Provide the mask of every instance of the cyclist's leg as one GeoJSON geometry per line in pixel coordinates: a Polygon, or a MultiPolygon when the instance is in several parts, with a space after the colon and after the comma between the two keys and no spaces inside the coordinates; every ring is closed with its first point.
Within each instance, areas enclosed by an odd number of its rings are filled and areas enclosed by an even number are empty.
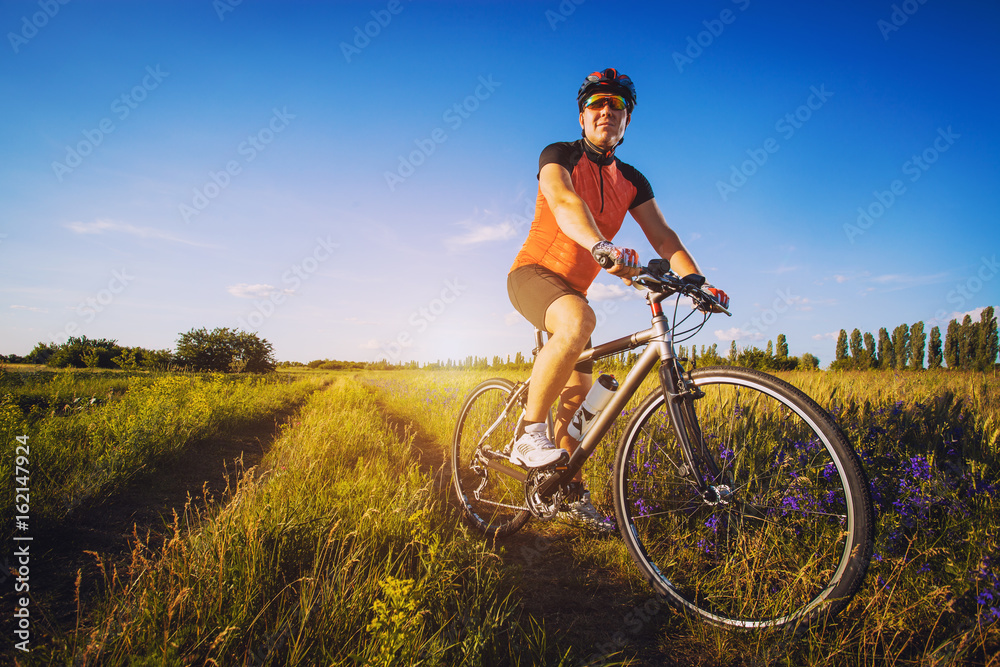
{"type": "MultiPolygon", "coordinates": [[[[592,372],[583,372],[575,367],[559,398],[559,406],[556,413],[555,424],[555,444],[568,452],[572,455],[579,443],[576,439],[568,435],[567,431],[570,422],[576,411],[582,403],[592,385],[592,372]]],[[[582,470],[577,472],[573,481],[582,481],[582,470]]]]}
{"type": "MultiPolygon", "coordinates": [[[[525,420],[539,422],[545,420],[550,407],[563,392],[572,376],[583,376],[574,370],[579,355],[585,348],[596,325],[596,316],[583,297],[573,294],[565,294],[551,303],[545,313],[545,327],[551,336],[536,358],[533,367],[525,414],[525,420]]],[[[581,377],[575,377],[577,386],[570,393],[577,393],[583,381],[581,377]]]]}

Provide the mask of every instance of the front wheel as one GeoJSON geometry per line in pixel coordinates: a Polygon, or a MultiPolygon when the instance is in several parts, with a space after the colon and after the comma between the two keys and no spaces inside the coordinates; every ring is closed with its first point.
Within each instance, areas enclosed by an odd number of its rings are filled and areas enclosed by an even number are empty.
{"type": "Polygon", "coordinates": [[[472,525],[489,537],[498,538],[511,534],[521,528],[531,516],[525,502],[523,483],[516,478],[519,470],[506,460],[523,406],[520,401],[509,400],[516,387],[511,381],[495,377],[478,385],[467,398],[460,412],[452,443],[451,464],[453,485],[465,516],[472,525]],[[488,465],[492,461],[493,465],[510,470],[509,474],[488,465]]]}
{"type": "Polygon", "coordinates": [[[697,369],[690,376],[704,396],[693,401],[693,410],[682,411],[698,421],[685,427],[701,441],[692,443],[695,459],[710,488],[701,494],[678,446],[662,392],[651,394],[637,409],[620,441],[615,461],[614,496],[617,515],[625,543],[647,580],[676,606],[716,625],[755,628],[812,622],[818,615],[838,612],[861,586],[872,553],[874,520],[868,484],[858,458],[830,416],[802,392],[777,378],[749,369],[724,367],[697,369]]]}

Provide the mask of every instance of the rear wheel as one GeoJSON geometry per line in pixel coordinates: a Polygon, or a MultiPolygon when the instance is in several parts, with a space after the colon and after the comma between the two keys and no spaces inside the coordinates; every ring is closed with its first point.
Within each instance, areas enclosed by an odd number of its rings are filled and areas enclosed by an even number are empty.
{"type": "Polygon", "coordinates": [[[453,439],[451,455],[452,478],[457,497],[465,516],[473,526],[488,536],[496,538],[511,534],[521,528],[531,515],[525,505],[524,484],[515,477],[524,478],[524,472],[506,460],[523,407],[520,401],[507,405],[516,385],[500,377],[482,382],[470,393],[461,410],[453,439]],[[502,466],[512,472],[513,476],[489,467],[490,460],[494,466],[502,466]]]}
{"type": "Polygon", "coordinates": [[[754,628],[809,622],[822,614],[839,612],[862,583],[872,552],[874,520],[868,484],[857,457],[830,416],[797,388],[761,372],[734,368],[705,368],[691,372],[692,381],[705,395],[692,403],[698,424],[687,424],[688,432],[702,436],[694,454],[711,488],[705,495],[699,493],[677,445],[662,393],[651,394],[637,409],[622,438],[616,455],[614,489],[616,511],[626,545],[648,581],[679,608],[718,625],[754,628]]]}

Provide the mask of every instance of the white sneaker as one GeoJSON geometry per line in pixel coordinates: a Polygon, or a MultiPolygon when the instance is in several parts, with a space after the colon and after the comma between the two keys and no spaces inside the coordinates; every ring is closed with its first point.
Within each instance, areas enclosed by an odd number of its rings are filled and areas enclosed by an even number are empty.
{"type": "Polygon", "coordinates": [[[582,491],[580,496],[565,503],[558,513],[558,516],[569,521],[586,527],[598,533],[611,534],[616,532],[613,524],[610,519],[600,514],[592,504],[589,491],[582,491]]]}
{"type": "Polygon", "coordinates": [[[540,423],[527,426],[524,433],[514,444],[509,459],[513,464],[533,468],[543,467],[557,462],[561,459],[568,456],[565,451],[555,446],[548,438],[545,433],[546,427],[545,423],[540,423]]]}

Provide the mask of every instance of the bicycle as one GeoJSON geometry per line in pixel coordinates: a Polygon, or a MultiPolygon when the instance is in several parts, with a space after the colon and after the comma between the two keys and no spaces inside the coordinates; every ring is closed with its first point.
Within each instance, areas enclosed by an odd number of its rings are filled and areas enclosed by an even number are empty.
{"type": "MultiPolygon", "coordinates": [[[[654,260],[632,281],[645,290],[651,313],[651,328],[584,350],[579,360],[597,360],[645,346],[607,407],[598,415],[568,462],[538,469],[525,469],[510,464],[508,457],[529,385],[498,378],[484,381],[471,391],[460,412],[450,453],[453,485],[465,516],[475,529],[496,540],[516,532],[532,517],[547,519],[556,515],[566,497],[568,483],[590,457],[646,377],[659,362],[660,388],[647,395],[631,416],[619,441],[611,473],[614,510],[619,532],[634,562],[657,593],[678,609],[715,625],[751,629],[790,625],[799,628],[840,611],[861,586],[873,551],[874,518],[868,482],[859,459],[830,415],[804,393],[784,381],[756,370],[723,366],[685,370],[673,347],[703,328],[713,310],[725,312],[703,288],[704,278],[675,276],[665,260],[654,260]],[[671,323],[663,313],[663,301],[677,294],[671,323]],[[691,299],[696,308],[685,316],[678,308],[682,295],[691,299]],[[684,331],[677,331],[696,312],[704,317],[684,331]]],[[[542,343],[541,332],[536,331],[536,355],[542,343]]]]}

